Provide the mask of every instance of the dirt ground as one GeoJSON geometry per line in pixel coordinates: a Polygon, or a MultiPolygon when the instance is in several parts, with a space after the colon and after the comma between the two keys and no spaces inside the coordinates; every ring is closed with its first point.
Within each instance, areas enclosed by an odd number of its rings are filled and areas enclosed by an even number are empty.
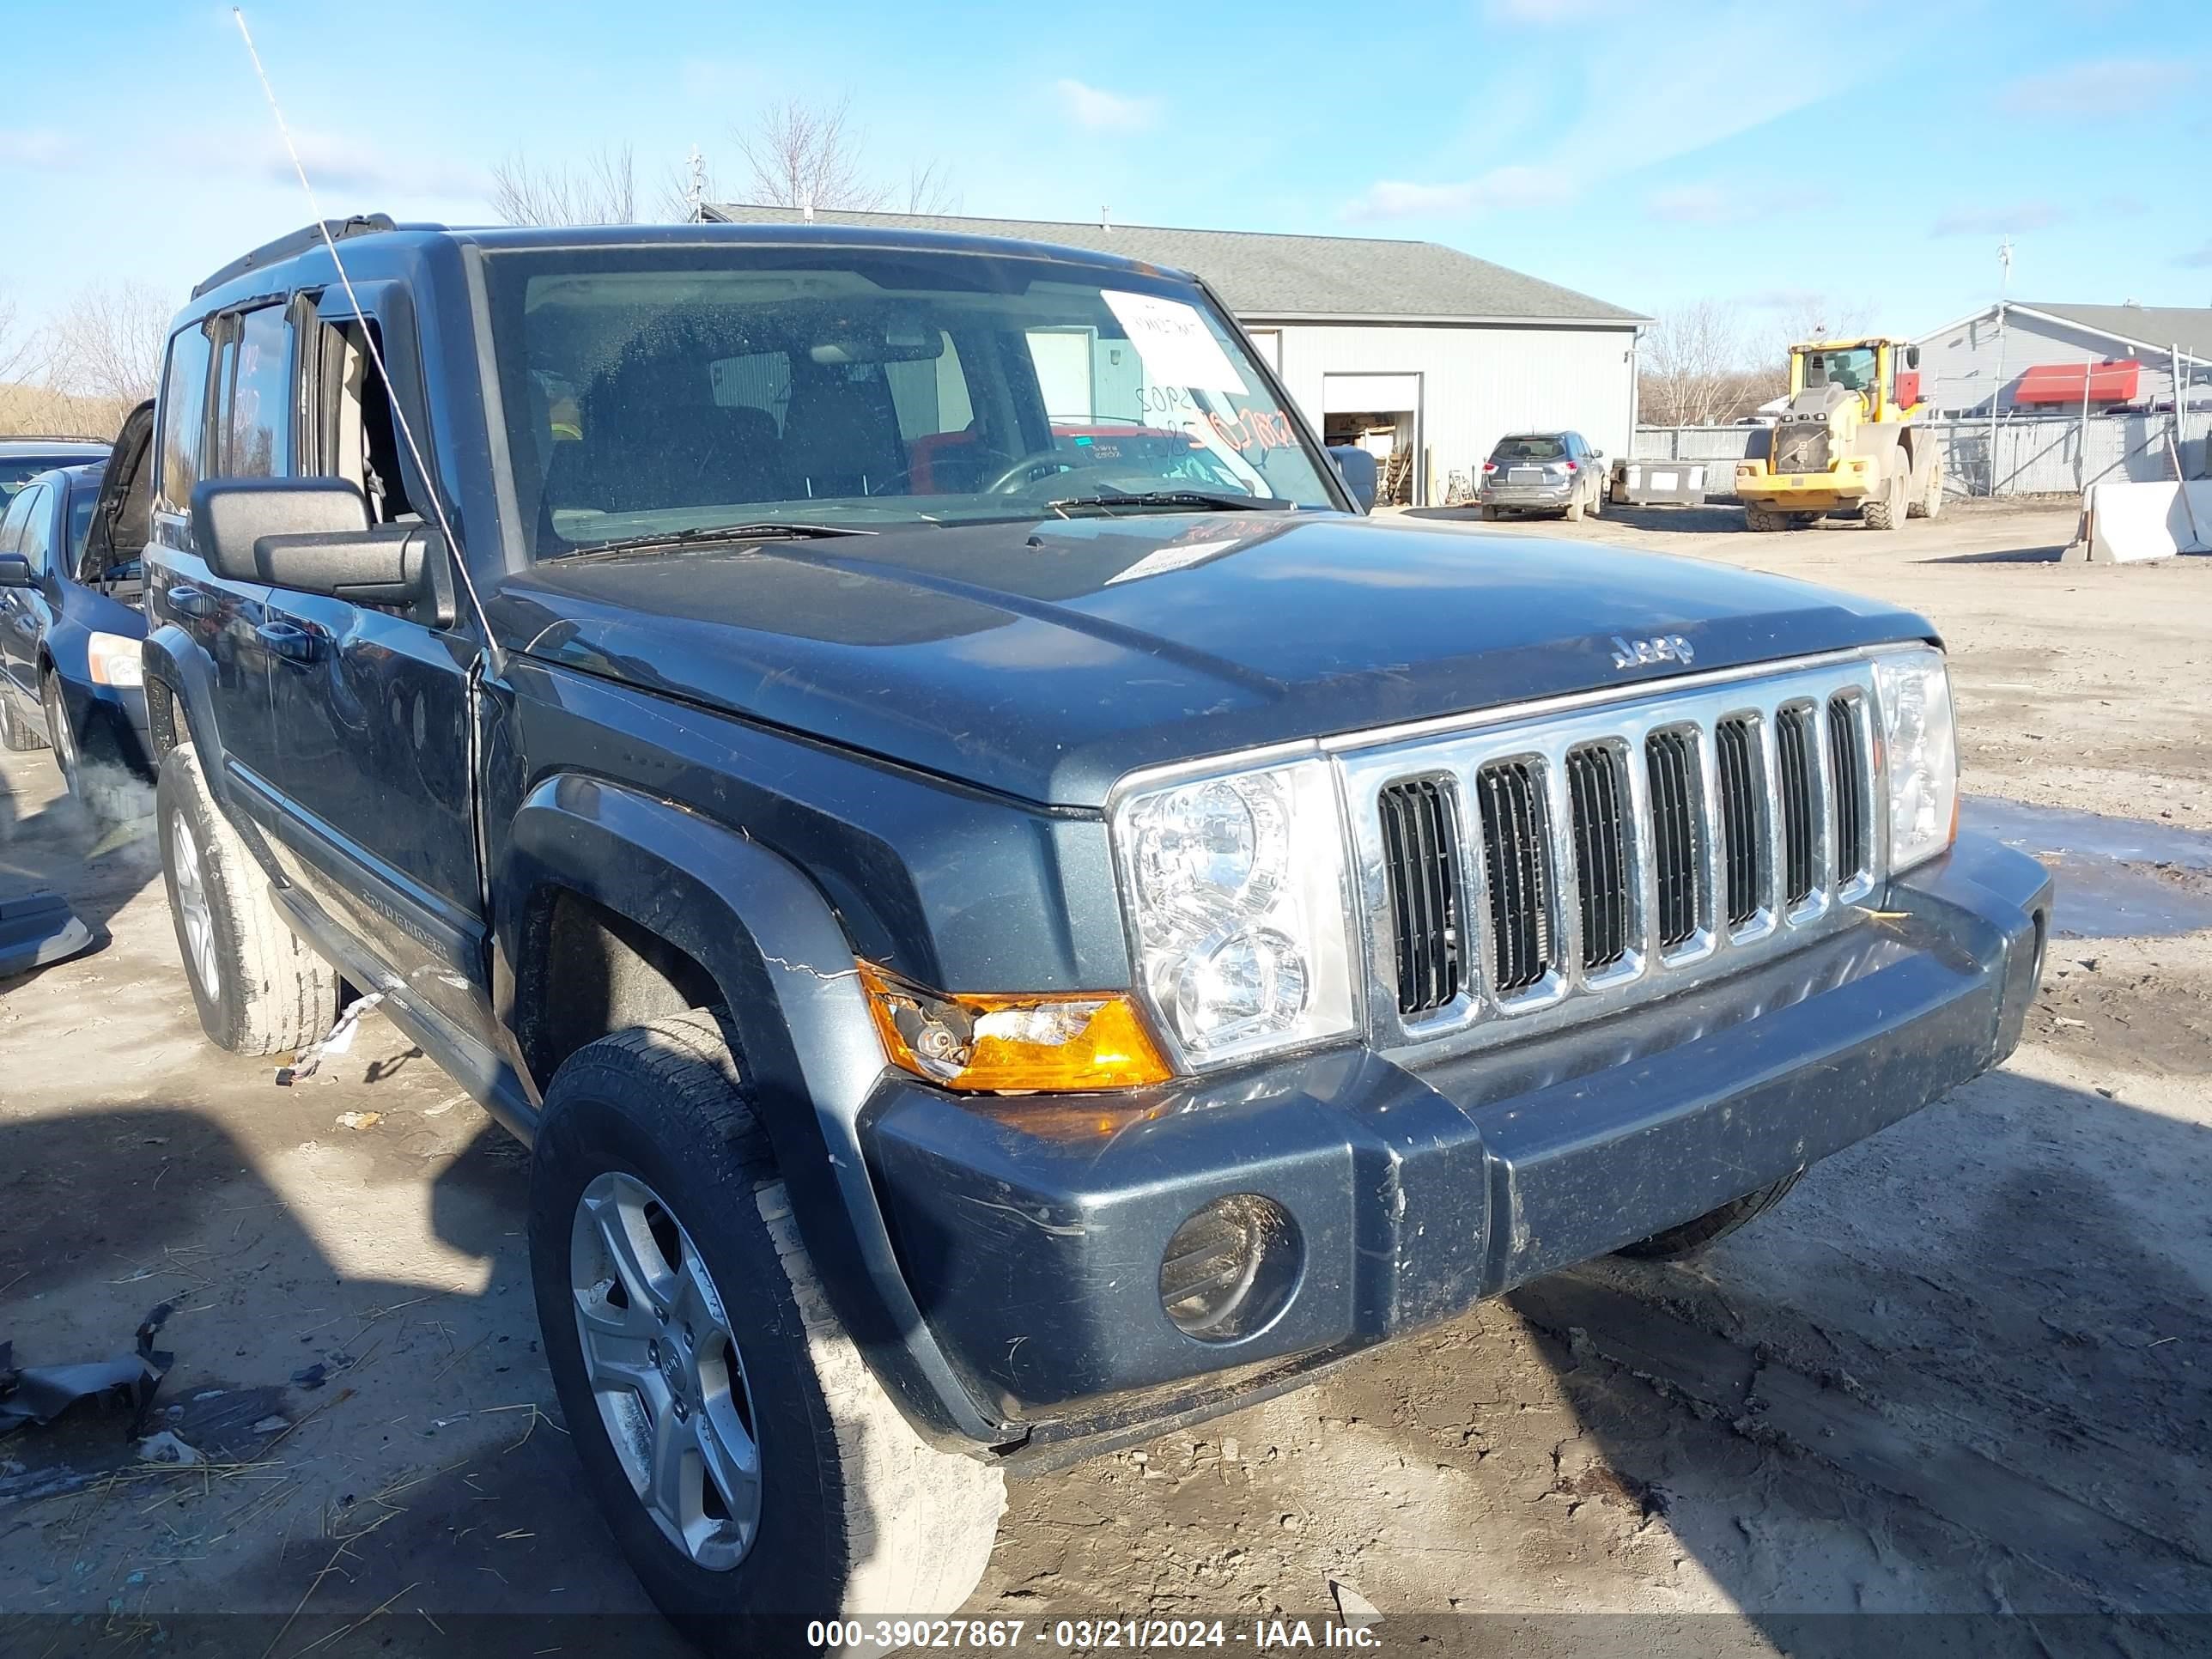
{"type": "MultiPolygon", "coordinates": [[[[1952,647],[1965,735],[1968,819],[2047,857],[2064,882],[2046,981],[2015,1059],[1881,1137],[1816,1167],[1778,1212],[1688,1265],[1600,1264],[1543,1281],[1263,1407],[1018,1486],[972,1614],[1045,1620],[1082,1613],[1231,1619],[1374,1607],[1382,1651],[1753,1653],[1813,1650],[2179,1652],[2212,1637],[2212,559],[2121,569],[2057,562],[2071,510],[1966,512],[1883,536],[1844,524],[1756,538],[1717,509],[1613,511],[1595,526],[1506,525],[1516,539],[1567,534],[1770,568],[1903,602],[1930,616],[1952,647]],[[1881,1626],[1831,1616],[1864,1612],[2037,1616],[1881,1626]]],[[[62,889],[105,938],[96,952],[0,988],[0,1334],[24,1365],[126,1352],[151,1308],[170,1308],[153,1344],[175,1353],[155,1419],[208,1461],[184,1469],[138,1462],[118,1417],[86,1413],[0,1441],[0,1650],[157,1653],[675,1652],[581,1494],[538,1350],[520,1233],[526,1161],[448,1080],[374,1017],[348,1055],[295,1088],[201,1042],[144,823],[99,836],[60,797],[48,756],[0,763],[0,890],[28,878],[62,889]]]]}

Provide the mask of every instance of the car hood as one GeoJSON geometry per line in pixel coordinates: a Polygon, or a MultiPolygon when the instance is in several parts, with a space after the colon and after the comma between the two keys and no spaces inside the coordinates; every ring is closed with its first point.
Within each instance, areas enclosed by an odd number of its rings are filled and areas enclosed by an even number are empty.
{"type": "Polygon", "coordinates": [[[1619,643],[1680,636],[1693,672],[1933,635],[1925,620],[1878,603],[1725,565],[1539,537],[1483,533],[1415,520],[1310,514],[1166,514],[902,530],[872,536],[549,562],[504,581],[491,604],[493,626],[512,649],[1038,802],[1097,807],[1118,776],[1141,767],[1680,675],[1681,659],[1619,662],[1619,643]]]}

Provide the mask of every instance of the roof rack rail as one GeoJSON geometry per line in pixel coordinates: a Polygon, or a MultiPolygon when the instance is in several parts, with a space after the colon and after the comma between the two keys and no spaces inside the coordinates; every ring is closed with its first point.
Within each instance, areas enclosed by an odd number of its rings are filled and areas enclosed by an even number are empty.
{"type": "Polygon", "coordinates": [[[379,213],[330,220],[310,225],[264,244],[215,271],[191,291],[194,300],[247,272],[280,262],[323,245],[326,231],[331,241],[341,241],[355,236],[392,231],[396,224],[389,215],[379,213]]]}

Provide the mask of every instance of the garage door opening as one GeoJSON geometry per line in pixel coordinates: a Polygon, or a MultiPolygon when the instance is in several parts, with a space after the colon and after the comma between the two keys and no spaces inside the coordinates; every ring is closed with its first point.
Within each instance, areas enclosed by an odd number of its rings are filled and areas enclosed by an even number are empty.
{"type": "Polygon", "coordinates": [[[1356,445],[1375,455],[1378,473],[1377,504],[1425,505],[1429,495],[1422,425],[1421,375],[1408,374],[1328,374],[1323,380],[1323,427],[1326,443],[1356,445]]]}

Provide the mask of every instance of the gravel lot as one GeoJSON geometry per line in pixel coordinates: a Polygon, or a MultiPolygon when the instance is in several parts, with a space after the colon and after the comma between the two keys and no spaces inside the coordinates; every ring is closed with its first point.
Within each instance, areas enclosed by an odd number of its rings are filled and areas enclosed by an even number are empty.
{"type": "MultiPolygon", "coordinates": [[[[2121,568],[2057,563],[2072,510],[1966,511],[1884,536],[1847,524],[1756,538],[1714,509],[1613,509],[1598,524],[1500,526],[1525,544],[1564,533],[1778,570],[1899,600],[1931,616],[1953,647],[1966,739],[1969,816],[2054,862],[2063,882],[2050,969],[2022,1050],[2006,1068],[1813,1172],[1777,1214],[1686,1266],[1603,1264],[1544,1281],[1267,1406],[1018,1487],[975,1614],[1323,1615],[1337,1583],[1380,1609],[1385,1651],[1802,1651],[1854,1612],[2052,1614],[2029,1623],[1936,1625],[1953,1649],[2162,1651],[2212,1640],[2212,560],[2121,568]]],[[[0,988],[0,1329],[21,1365],[109,1355],[165,1300],[163,1423],[211,1461],[190,1471],[140,1465],[115,1418],[84,1413],[0,1442],[0,1620],[28,1617],[17,1651],[283,1652],[386,1651],[674,1651],[578,1490],[540,1359],[520,1233],[526,1159],[391,1027],[372,1017],[349,1054],[295,1089],[200,1041],[144,823],[98,837],[61,798],[48,756],[0,761],[0,890],[27,878],[61,888],[107,938],[101,950],[0,988]],[[621,1620],[580,1638],[579,1614],[621,1620]]]]}

